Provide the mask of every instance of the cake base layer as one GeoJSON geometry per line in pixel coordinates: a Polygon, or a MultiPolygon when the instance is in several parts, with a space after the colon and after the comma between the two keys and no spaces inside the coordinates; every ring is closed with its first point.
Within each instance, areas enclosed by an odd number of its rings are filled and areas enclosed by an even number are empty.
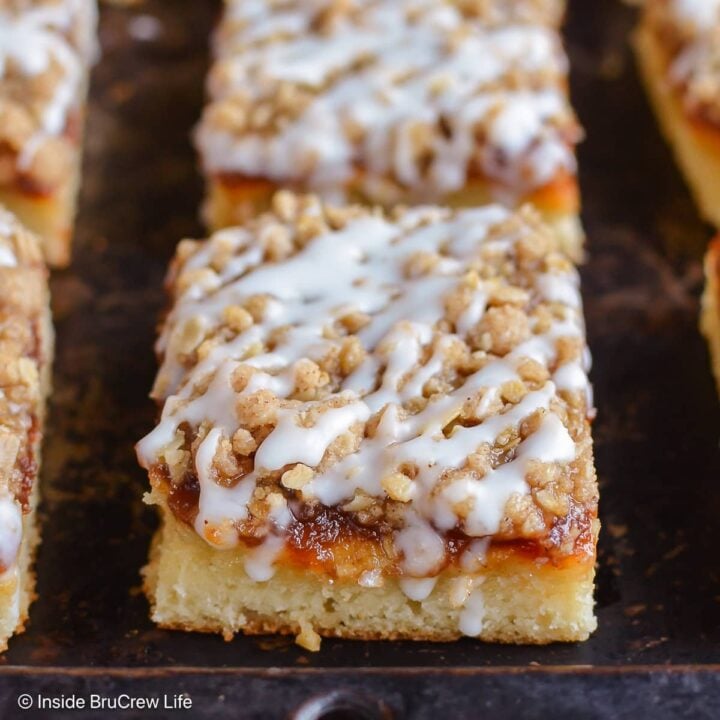
{"type": "Polygon", "coordinates": [[[670,144],[704,218],[720,228],[720,185],[716,182],[720,175],[720,129],[693,118],[684,110],[680,96],[670,84],[667,77],[668,67],[666,55],[652,31],[646,27],[641,27],[635,37],[635,48],[642,77],[648,94],[664,135],[670,144]]]}
{"type": "Polygon", "coordinates": [[[61,186],[52,193],[47,195],[26,193],[21,190],[7,187],[0,187],[0,204],[15,214],[21,222],[41,238],[44,255],[49,266],[61,268],[70,264],[71,256],[73,228],[76,211],[77,195],[80,183],[80,159],[61,186]]]}
{"type": "MultiPolygon", "coordinates": [[[[216,177],[208,181],[207,194],[204,210],[205,221],[212,231],[245,223],[251,218],[270,209],[273,196],[280,189],[275,183],[261,179],[246,179],[234,178],[230,180],[216,177]]],[[[579,203],[577,186],[574,178],[564,177],[528,197],[526,201],[534,206],[553,229],[558,240],[558,247],[577,263],[583,259],[584,233],[579,218],[579,203]]],[[[471,181],[461,190],[443,199],[443,204],[455,208],[467,208],[478,207],[492,203],[495,199],[487,182],[477,179],[471,181]]],[[[351,192],[350,202],[365,203],[365,198],[351,192]]]]}
{"type": "Polygon", "coordinates": [[[718,388],[720,393],[720,286],[719,278],[720,266],[720,240],[715,239],[710,245],[706,254],[704,266],[705,270],[705,288],[702,299],[700,323],[701,330],[708,343],[712,367],[718,388]]]}
{"type": "MultiPolygon", "coordinates": [[[[462,605],[451,601],[453,581],[460,576],[455,568],[441,573],[431,594],[424,600],[409,600],[396,578],[386,578],[383,587],[364,587],[279,562],[271,579],[262,583],[249,578],[244,569],[245,549],[221,551],[212,548],[163,506],[163,524],[154,541],[148,566],[144,570],[145,590],[152,605],[152,619],[164,628],[221,633],[227,638],[240,631],[250,634],[273,633],[296,634],[310,628],[323,636],[364,639],[403,639],[445,641],[460,638],[462,605]]],[[[558,641],[578,641],[586,639],[596,626],[593,610],[594,558],[570,559],[559,566],[518,553],[505,553],[495,563],[491,558],[476,576],[481,595],[473,600],[472,612],[482,641],[542,644],[558,641]]]]}

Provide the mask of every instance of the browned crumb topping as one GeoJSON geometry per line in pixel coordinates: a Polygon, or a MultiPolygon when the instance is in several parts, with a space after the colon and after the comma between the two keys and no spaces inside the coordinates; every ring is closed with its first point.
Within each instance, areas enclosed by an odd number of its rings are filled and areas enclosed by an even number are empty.
{"type": "Polygon", "coordinates": [[[477,211],[453,211],[434,208],[397,212],[391,219],[359,207],[337,209],[310,197],[280,193],[271,212],[241,228],[219,232],[206,242],[181,242],[169,279],[175,304],[162,334],[163,362],[153,394],[167,403],[159,428],[139,445],[139,455],[168,495],[171,509],[216,544],[235,533],[251,543],[263,539],[278,518],[312,527],[331,507],[354,528],[385,537],[406,528],[410,514],[441,510],[456,518],[453,529],[467,538],[490,533],[497,541],[531,540],[567,556],[588,544],[589,523],[596,513],[597,493],[588,422],[582,318],[574,270],[532,211],[512,214],[498,207],[477,211]],[[502,495],[481,500],[473,492],[509,466],[526,484],[526,492],[511,492],[502,504],[498,526],[483,533],[481,502],[492,506],[502,495]],[[246,514],[221,522],[199,512],[198,497],[209,482],[228,494],[225,503],[242,496],[246,514]],[[390,462],[388,432],[410,432],[409,439],[437,421],[431,438],[416,440],[417,449],[390,462]],[[452,449],[456,437],[496,427],[458,458],[452,449]],[[344,245],[359,248],[341,263],[325,257],[344,245]],[[366,245],[373,232],[392,235],[380,249],[366,245]],[[338,285],[314,265],[325,263],[345,279],[338,285]],[[315,459],[304,452],[306,445],[323,443],[315,459]],[[417,287],[427,288],[422,299],[405,304],[417,287]],[[397,305],[403,308],[395,325],[388,321],[397,305]],[[382,271],[387,277],[377,288],[372,284],[382,271]],[[419,324],[427,325],[427,337],[417,336],[419,324]],[[544,447],[526,451],[540,436],[544,447]],[[447,453],[446,468],[433,464],[447,453]],[[387,298],[375,304],[375,292],[387,298]]]}
{"type": "Polygon", "coordinates": [[[266,3],[261,0],[228,1],[215,43],[216,59],[208,80],[210,99],[195,137],[206,172],[213,177],[256,178],[336,197],[359,197],[388,206],[402,202],[431,202],[462,190],[468,179],[482,178],[496,198],[513,204],[562,176],[575,175],[574,147],[582,134],[567,97],[567,62],[557,30],[564,2],[501,2],[497,0],[322,0],[316,3],[294,0],[266,3]]]}
{"type": "Polygon", "coordinates": [[[654,33],[668,56],[668,81],[680,90],[685,108],[691,115],[720,126],[720,11],[720,5],[713,0],[707,0],[709,7],[717,8],[713,21],[711,12],[693,13],[676,0],[651,0],[645,4],[644,22],[654,33]]]}
{"type": "Polygon", "coordinates": [[[44,345],[48,307],[47,275],[36,239],[21,227],[10,214],[0,209],[0,489],[4,494],[9,492],[27,511],[29,495],[36,477],[35,446],[41,431],[43,401],[40,374],[48,360],[44,345]]]}
{"type": "Polygon", "coordinates": [[[50,192],[66,179],[77,159],[87,73],[94,50],[94,24],[96,8],[93,0],[1,0],[0,8],[3,23],[8,26],[8,36],[15,40],[0,47],[0,185],[18,187],[26,192],[43,194],[50,192]]]}

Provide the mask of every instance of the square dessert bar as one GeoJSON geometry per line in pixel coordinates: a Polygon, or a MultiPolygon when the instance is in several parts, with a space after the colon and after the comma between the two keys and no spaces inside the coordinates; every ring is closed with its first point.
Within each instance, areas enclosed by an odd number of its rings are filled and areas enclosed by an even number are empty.
{"type": "Polygon", "coordinates": [[[705,219],[720,228],[720,186],[716,180],[720,175],[720,0],[646,0],[635,40],[637,57],[646,87],[663,131],[671,145],[705,219]]]}
{"type": "Polygon", "coordinates": [[[531,201],[556,228],[562,247],[573,257],[580,256],[583,237],[577,216],[579,206],[574,147],[582,134],[567,98],[567,61],[558,31],[565,5],[555,0],[227,0],[215,43],[216,61],[208,79],[209,102],[196,133],[196,142],[208,181],[206,216],[213,229],[230,226],[266,209],[277,187],[315,192],[332,201],[349,200],[390,207],[396,204],[438,203],[464,207],[498,201],[513,207],[531,201]]]}
{"type": "Polygon", "coordinates": [[[705,285],[701,306],[700,324],[701,330],[707,341],[710,353],[710,360],[718,389],[720,393],[720,238],[717,238],[710,243],[704,259],[705,285]]]}
{"type": "Polygon", "coordinates": [[[224,633],[296,633],[304,647],[317,648],[320,636],[449,640],[466,634],[490,641],[542,643],[585,639],[594,628],[593,593],[598,496],[589,423],[593,407],[586,373],[589,365],[577,272],[531,207],[516,213],[497,205],[461,210],[427,206],[388,214],[358,206],[335,208],[315,198],[283,192],[275,196],[271,211],[239,227],[220,231],[204,242],[182,241],[168,277],[172,304],[157,344],[161,365],[152,395],[163,406],[158,426],[137,445],[140,462],[149,472],[152,489],[146,500],[160,507],[163,521],[144,575],[154,620],[164,627],[224,633]]]}
{"type": "MultiPolygon", "coordinates": [[[[647,0],[636,36],[636,51],[647,90],[661,125],[695,198],[702,216],[720,229],[720,187],[717,180],[720,175],[720,0],[647,0]]],[[[709,247],[705,260],[706,285],[702,303],[701,328],[708,341],[715,376],[720,390],[720,242],[716,239],[709,247]]]]}
{"type": "Polygon", "coordinates": [[[39,242],[9,213],[0,208],[0,650],[5,650],[10,635],[23,630],[28,617],[28,609],[34,595],[34,576],[32,565],[39,537],[36,522],[38,487],[37,479],[46,397],[49,389],[53,341],[46,270],[39,242]]]}
{"type": "Polygon", "coordinates": [[[0,0],[0,203],[10,209],[32,230],[41,236],[47,261],[54,266],[66,266],[70,259],[73,222],[80,179],[82,136],[89,68],[96,51],[95,37],[97,8],[95,0],[0,0]]]}

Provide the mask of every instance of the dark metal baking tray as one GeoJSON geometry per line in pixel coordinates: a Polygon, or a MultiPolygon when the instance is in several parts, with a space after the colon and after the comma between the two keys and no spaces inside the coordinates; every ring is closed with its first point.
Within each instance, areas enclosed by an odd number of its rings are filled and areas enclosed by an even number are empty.
{"type": "Polygon", "coordinates": [[[87,133],[85,171],[73,267],[52,277],[58,342],[43,471],[42,542],[37,564],[39,600],[33,605],[28,632],[14,639],[0,666],[0,717],[93,717],[94,712],[18,711],[17,694],[190,694],[194,708],[185,717],[287,718],[304,702],[340,692],[338,703],[353,706],[326,716],[309,709],[304,718],[432,718],[440,711],[453,718],[680,718],[720,717],[720,450],[720,409],[697,325],[702,250],[709,236],[660,137],[638,81],[628,42],[636,12],[614,0],[573,0],[567,27],[574,101],[588,134],[579,155],[590,256],[582,271],[598,413],[594,431],[602,496],[596,634],[585,644],[526,647],[494,646],[466,640],[451,644],[377,643],[325,640],[321,652],[311,655],[284,639],[237,637],[229,644],[218,637],[160,631],[151,625],[138,577],[156,521],[140,501],[147,479],[135,463],[132,444],[152,426],[155,410],[146,397],[156,368],[152,350],[166,264],[179,237],[202,235],[197,213],[203,190],[188,136],[202,106],[208,35],[220,9],[214,0],[150,0],[125,8],[105,6],[101,24],[103,56],[94,73],[87,133]]]}

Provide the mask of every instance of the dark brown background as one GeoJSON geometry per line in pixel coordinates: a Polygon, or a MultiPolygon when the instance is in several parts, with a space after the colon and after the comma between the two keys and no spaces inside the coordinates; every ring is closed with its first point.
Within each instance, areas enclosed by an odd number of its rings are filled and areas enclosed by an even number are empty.
{"type": "Polygon", "coordinates": [[[156,369],[152,349],[165,267],[178,238],[202,234],[197,215],[202,189],[188,135],[201,110],[208,35],[219,10],[214,0],[149,0],[131,9],[104,8],[101,26],[103,58],[95,70],[88,125],[85,173],[73,269],[55,275],[52,281],[58,338],[55,378],[43,468],[43,542],[38,559],[39,595],[27,634],[13,640],[0,668],[0,717],[13,717],[18,691],[136,693],[190,692],[195,704],[191,717],[283,718],[312,695],[341,688],[361,693],[361,708],[331,717],[383,717],[372,698],[382,698],[394,717],[427,718],[441,710],[450,717],[689,718],[720,717],[720,612],[718,533],[720,526],[720,413],[704,346],[696,328],[701,276],[699,258],[711,230],[702,224],[654,123],[638,81],[628,43],[635,12],[613,0],[573,0],[567,34],[573,69],[573,97],[588,134],[579,154],[590,258],[583,271],[589,337],[595,360],[593,376],[599,413],[595,431],[603,520],[597,591],[598,631],[587,643],[540,648],[488,646],[467,639],[454,644],[372,643],[325,640],[320,653],[310,655],[286,640],[212,637],[159,631],[152,626],[138,580],[156,518],[140,501],[147,481],[134,459],[132,444],[152,427],[155,410],[146,397],[156,369]]]}

